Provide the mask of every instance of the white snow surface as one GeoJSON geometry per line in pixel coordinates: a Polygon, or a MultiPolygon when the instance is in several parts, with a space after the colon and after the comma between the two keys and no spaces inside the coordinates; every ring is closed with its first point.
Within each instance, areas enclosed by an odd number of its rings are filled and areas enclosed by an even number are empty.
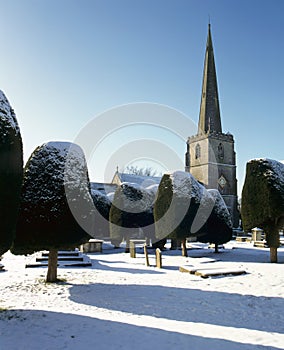
{"type": "Polygon", "coordinates": [[[170,350],[177,349],[206,350],[249,350],[264,349],[275,350],[284,348],[284,276],[283,272],[284,256],[284,248],[279,248],[279,264],[269,264],[269,250],[264,248],[255,248],[249,243],[238,243],[231,240],[217,256],[204,244],[192,243],[188,258],[182,257],[180,251],[163,251],[162,256],[163,269],[155,268],[154,250],[149,253],[150,267],[146,267],[142,248],[137,248],[136,259],[132,258],[121,249],[106,249],[107,245],[103,244],[103,252],[87,254],[92,261],[92,268],[58,268],[58,277],[64,281],[54,284],[44,284],[46,268],[25,269],[25,263],[32,257],[14,256],[9,252],[5,253],[1,262],[7,270],[0,272],[0,348],[10,350],[100,349],[157,349],[170,350]],[[186,273],[179,272],[178,267],[184,265],[207,269],[218,268],[244,269],[246,274],[234,276],[213,277],[206,279],[186,273]]]}
{"type": "Polygon", "coordinates": [[[123,182],[117,189],[113,199],[115,205],[119,207],[123,210],[134,213],[140,213],[144,211],[151,210],[153,206],[155,198],[156,193],[159,185],[150,185],[145,188],[145,187],[136,183],[131,183],[123,182]]]}
{"type": "Polygon", "coordinates": [[[183,197],[187,197],[191,198],[194,197],[197,203],[200,203],[203,197],[206,196],[210,196],[206,190],[204,186],[203,186],[193,177],[191,173],[186,172],[182,171],[176,171],[167,174],[169,175],[172,182],[173,188],[173,193],[174,193],[178,196],[183,197]]]}

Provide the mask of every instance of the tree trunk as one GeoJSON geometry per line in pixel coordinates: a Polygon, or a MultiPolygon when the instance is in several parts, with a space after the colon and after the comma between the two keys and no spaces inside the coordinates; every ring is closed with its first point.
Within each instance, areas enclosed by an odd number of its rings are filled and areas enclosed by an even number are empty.
{"type": "Polygon", "coordinates": [[[215,243],[215,253],[219,253],[218,244],[219,243],[215,243]]]}
{"type": "Polygon", "coordinates": [[[181,243],[182,245],[182,256],[187,257],[188,257],[186,245],[186,239],[183,239],[181,243]]]}
{"type": "Polygon", "coordinates": [[[270,247],[270,262],[272,263],[276,263],[278,262],[277,253],[277,247],[270,247]]]}
{"type": "Polygon", "coordinates": [[[57,280],[57,268],[58,254],[58,250],[53,249],[49,251],[48,262],[48,269],[47,273],[46,282],[56,282],[57,280]]]}

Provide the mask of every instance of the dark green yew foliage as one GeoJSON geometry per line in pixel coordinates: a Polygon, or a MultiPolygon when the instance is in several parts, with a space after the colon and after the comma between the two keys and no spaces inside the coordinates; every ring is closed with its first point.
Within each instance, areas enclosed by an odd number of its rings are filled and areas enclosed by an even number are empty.
{"type": "Polygon", "coordinates": [[[154,226],[153,207],[154,195],[150,192],[143,188],[132,184],[125,183],[118,187],[114,195],[113,201],[111,206],[109,219],[110,221],[110,235],[112,243],[118,247],[122,240],[128,240],[132,238],[154,238],[154,226]]]}
{"type": "Polygon", "coordinates": [[[217,245],[225,243],[232,239],[232,225],[231,216],[221,195],[218,190],[207,190],[214,199],[214,206],[212,211],[207,221],[205,226],[200,231],[197,236],[199,241],[205,243],[213,243],[217,245]]]}
{"type": "Polygon", "coordinates": [[[279,229],[283,228],[284,208],[284,164],[270,159],[256,159],[248,162],[246,168],[246,174],[245,181],[242,192],[242,202],[241,211],[243,226],[246,232],[257,226],[265,230],[266,235],[266,239],[270,247],[279,247],[279,229]]]}
{"type": "Polygon", "coordinates": [[[89,234],[92,229],[93,223],[93,204],[90,192],[90,185],[86,163],[83,152],[79,146],[66,142],[50,142],[39,147],[34,151],[26,165],[24,173],[24,177],[19,215],[17,224],[16,237],[12,249],[13,254],[27,254],[42,250],[61,249],[73,248],[86,241],[90,238],[89,234]],[[72,202],[72,208],[68,205],[72,202]]]}
{"type": "Polygon", "coordinates": [[[0,90],[0,256],[10,249],[15,234],[15,230],[18,212],[20,200],[20,194],[23,176],[23,159],[22,140],[15,114],[8,101],[5,95],[0,90]]]}
{"type": "Polygon", "coordinates": [[[96,210],[95,211],[95,215],[94,222],[95,220],[94,232],[94,237],[99,238],[108,237],[110,236],[109,221],[109,215],[111,206],[111,202],[106,195],[96,190],[92,190],[91,193],[94,205],[96,210]]]}
{"type": "Polygon", "coordinates": [[[190,236],[196,235],[206,222],[207,217],[206,204],[213,206],[210,202],[211,198],[204,187],[195,180],[191,174],[179,171],[172,174],[164,174],[159,185],[154,207],[155,229],[156,239],[171,238],[182,240],[190,236]],[[202,212],[201,207],[202,202],[205,210],[202,210],[206,218],[201,218],[202,212]],[[200,223],[193,225],[195,218],[200,218],[200,223]]]}

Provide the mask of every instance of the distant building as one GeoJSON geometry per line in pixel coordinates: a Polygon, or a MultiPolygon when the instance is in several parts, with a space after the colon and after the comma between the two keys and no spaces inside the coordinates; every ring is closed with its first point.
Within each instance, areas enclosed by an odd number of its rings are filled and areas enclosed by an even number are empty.
{"type": "Polygon", "coordinates": [[[122,173],[117,170],[115,173],[111,183],[116,185],[120,185],[123,183],[133,183],[141,186],[145,188],[150,186],[153,185],[159,184],[161,180],[161,177],[151,176],[146,176],[131,174],[126,173],[122,173]]]}
{"type": "Polygon", "coordinates": [[[209,23],[204,65],[202,91],[199,117],[198,134],[190,137],[187,139],[187,150],[185,158],[185,170],[191,173],[196,179],[204,184],[206,188],[218,189],[222,196],[232,216],[234,227],[238,227],[239,223],[239,215],[237,209],[237,190],[236,167],[236,156],[234,148],[234,139],[232,134],[222,132],[216,72],[210,25],[209,23]]]}

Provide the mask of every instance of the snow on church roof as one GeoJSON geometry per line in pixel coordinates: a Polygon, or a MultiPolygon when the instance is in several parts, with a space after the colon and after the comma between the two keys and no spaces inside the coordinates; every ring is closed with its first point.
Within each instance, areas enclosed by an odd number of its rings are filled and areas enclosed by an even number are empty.
{"type": "Polygon", "coordinates": [[[144,188],[146,188],[152,185],[160,184],[161,178],[162,177],[148,176],[137,175],[125,173],[117,173],[122,184],[123,183],[129,183],[136,184],[144,188]]]}

